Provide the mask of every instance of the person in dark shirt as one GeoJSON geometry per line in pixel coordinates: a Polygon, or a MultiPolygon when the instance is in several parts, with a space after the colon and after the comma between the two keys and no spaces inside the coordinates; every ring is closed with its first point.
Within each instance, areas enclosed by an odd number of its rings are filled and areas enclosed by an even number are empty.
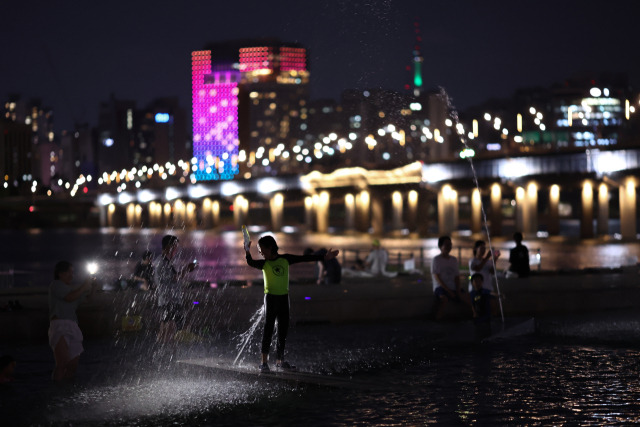
{"type": "Polygon", "coordinates": [[[324,284],[328,285],[341,283],[342,269],[340,262],[335,257],[325,261],[325,257],[328,252],[327,248],[320,248],[315,254],[321,256],[321,259],[318,263],[317,274],[318,272],[317,280],[317,284],[324,284]]]}
{"type": "Polygon", "coordinates": [[[472,311],[475,324],[490,322],[492,310],[491,307],[491,301],[496,295],[490,290],[483,287],[484,281],[484,276],[480,273],[474,273],[471,277],[471,283],[473,287],[470,293],[470,297],[472,304],[472,311]]]}
{"type": "Polygon", "coordinates": [[[476,337],[479,342],[491,335],[491,327],[492,305],[497,296],[491,291],[483,287],[484,281],[484,276],[480,273],[474,273],[471,277],[471,283],[473,288],[469,295],[471,302],[476,337]]]}
{"type": "Polygon", "coordinates": [[[517,246],[510,250],[509,260],[510,264],[508,271],[507,277],[526,277],[530,275],[529,254],[528,248],[522,244],[523,236],[521,232],[515,232],[513,238],[517,246]]]}

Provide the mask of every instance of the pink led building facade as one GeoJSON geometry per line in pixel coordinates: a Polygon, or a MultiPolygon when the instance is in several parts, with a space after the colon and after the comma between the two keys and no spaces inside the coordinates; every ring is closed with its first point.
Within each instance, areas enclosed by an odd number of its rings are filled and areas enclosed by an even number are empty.
{"type": "Polygon", "coordinates": [[[238,147],[239,143],[238,130],[238,85],[240,78],[240,72],[233,70],[211,72],[211,51],[197,51],[192,53],[192,92],[193,124],[193,149],[192,172],[197,181],[227,179],[232,179],[238,172],[238,147]]]}
{"type": "Polygon", "coordinates": [[[289,133],[290,128],[300,129],[300,125],[290,123],[300,117],[300,112],[291,110],[293,106],[305,105],[299,102],[305,93],[309,74],[306,68],[306,50],[300,47],[284,46],[279,42],[269,45],[241,41],[210,45],[204,50],[192,52],[193,157],[192,162],[192,176],[197,181],[232,179],[240,172],[239,157],[247,159],[246,168],[254,168],[256,150],[268,148],[275,140],[290,144],[300,137],[289,133]],[[241,121],[243,133],[239,133],[239,89],[251,97],[251,103],[243,104],[241,121]],[[242,138],[242,152],[240,148],[240,138],[242,138]]]}
{"type": "Polygon", "coordinates": [[[263,70],[271,72],[273,69],[273,62],[272,64],[273,55],[272,48],[268,47],[251,47],[249,48],[240,48],[239,55],[240,71],[245,72],[251,72],[259,70],[263,70]]]}
{"type": "Polygon", "coordinates": [[[306,51],[304,48],[284,47],[280,47],[280,69],[283,71],[306,71],[306,51]]]}

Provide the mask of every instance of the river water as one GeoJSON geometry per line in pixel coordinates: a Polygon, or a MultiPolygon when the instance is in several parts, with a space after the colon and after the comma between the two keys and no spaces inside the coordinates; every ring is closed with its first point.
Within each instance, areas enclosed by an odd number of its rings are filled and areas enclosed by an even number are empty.
{"type": "MultiPolygon", "coordinates": [[[[107,286],[122,276],[129,276],[145,250],[151,250],[159,254],[161,237],[168,232],[179,236],[181,245],[180,262],[197,259],[200,267],[192,277],[196,280],[217,282],[255,274],[245,263],[240,230],[226,232],[138,229],[73,229],[43,230],[0,230],[0,237],[4,243],[0,263],[0,287],[48,286],[55,263],[60,260],[68,260],[76,265],[76,277],[81,274],[83,266],[89,261],[97,261],[100,266],[99,278],[107,286]]],[[[533,265],[533,269],[556,270],[568,270],[590,268],[613,268],[637,263],[640,256],[640,245],[635,242],[628,243],[612,240],[605,241],[593,240],[584,241],[557,238],[525,240],[534,261],[536,254],[540,254],[540,265],[533,265]]],[[[360,258],[366,256],[371,244],[371,237],[365,234],[353,235],[333,235],[286,233],[274,233],[282,252],[301,254],[306,247],[317,249],[324,247],[338,249],[344,252],[340,259],[349,267],[358,250],[360,258]]],[[[404,238],[381,239],[383,247],[388,248],[393,262],[399,253],[404,260],[413,253],[417,266],[428,266],[432,257],[439,253],[436,238],[404,238]]],[[[474,239],[467,237],[453,238],[454,246],[452,254],[459,257],[462,267],[467,265],[474,239]]],[[[499,248],[503,254],[497,263],[500,269],[507,268],[508,250],[515,245],[509,239],[493,237],[491,242],[495,248],[499,248]]],[[[311,274],[311,267],[295,267],[304,275],[311,274]]],[[[252,237],[255,243],[264,230],[254,230],[252,237]]],[[[254,248],[254,256],[259,256],[254,248]]]]}
{"type": "MultiPolygon", "coordinates": [[[[76,384],[64,387],[54,386],[49,379],[54,360],[46,343],[1,343],[0,353],[11,354],[18,362],[14,381],[0,386],[0,418],[3,425],[425,425],[628,425],[640,422],[640,327],[633,327],[620,336],[598,334],[600,323],[640,325],[639,313],[584,314],[570,339],[546,327],[543,332],[499,342],[482,344],[451,339],[461,325],[446,326],[423,320],[340,325],[322,324],[293,325],[288,342],[288,358],[303,370],[353,380],[353,386],[331,387],[285,383],[256,376],[241,376],[170,362],[154,347],[151,335],[118,335],[110,339],[86,340],[76,384]]],[[[55,261],[66,258],[77,265],[89,260],[99,260],[105,282],[131,270],[144,249],[158,250],[163,232],[119,230],[5,231],[0,232],[4,243],[2,262],[14,269],[15,286],[47,286],[55,261]]],[[[244,265],[240,232],[213,233],[199,232],[176,232],[183,246],[182,258],[200,260],[199,278],[211,282],[251,274],[244,265]]],[[[567,269],[581,267],[616,267],[639,255],[637,245],[616,242],[598,245],[536,240],[525,242],[531,248],[540,248],[544,269],[567,269]]],[[[230,330],[205,336],[203,342],[182,345],[177,358],[236,358],[243,331],[230,330]]],[[[282,252],[300,253],[306,247],[329,246],[340,249],[368,249],[370,237],[276,234],[282,252]]],[[[406,239],[382,239],[389,251],[422,248],[427,257],[435,253],[435,239],[406,239]]],[[[240,362],[249,366],[258,366],[258,336],[248,344],[240,362]]],[[[473,242],[454,238],[454,246],[469,248],[473,242]]],[[[512,243],[498,239],[494,244],[508,248],[512,243]]]]}

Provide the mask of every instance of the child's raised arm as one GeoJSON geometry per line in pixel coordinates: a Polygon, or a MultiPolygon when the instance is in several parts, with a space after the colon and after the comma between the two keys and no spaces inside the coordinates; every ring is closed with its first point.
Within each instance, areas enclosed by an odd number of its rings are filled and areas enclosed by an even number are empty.
{"type": "Polygon", "coordinates": [[[339,250],[335,250],[335,251],[330,248],[325,255],[324,258],[327,261],[334,258],[339,254],[339,250]]]}

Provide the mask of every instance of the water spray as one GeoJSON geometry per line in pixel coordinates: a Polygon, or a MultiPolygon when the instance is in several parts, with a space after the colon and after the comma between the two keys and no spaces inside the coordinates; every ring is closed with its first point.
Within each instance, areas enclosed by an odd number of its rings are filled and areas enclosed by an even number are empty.
{"type": "Polygon", "coordinates": [[[244,339],[238,354],[233,363],[233,365],[236,365],[245,348],[247,344],[250,340],[261,321],[265,312],[263,304],[254,314],[251,318],[251,325],[249,329],[245,333],[240,335],[244,339]]]}

